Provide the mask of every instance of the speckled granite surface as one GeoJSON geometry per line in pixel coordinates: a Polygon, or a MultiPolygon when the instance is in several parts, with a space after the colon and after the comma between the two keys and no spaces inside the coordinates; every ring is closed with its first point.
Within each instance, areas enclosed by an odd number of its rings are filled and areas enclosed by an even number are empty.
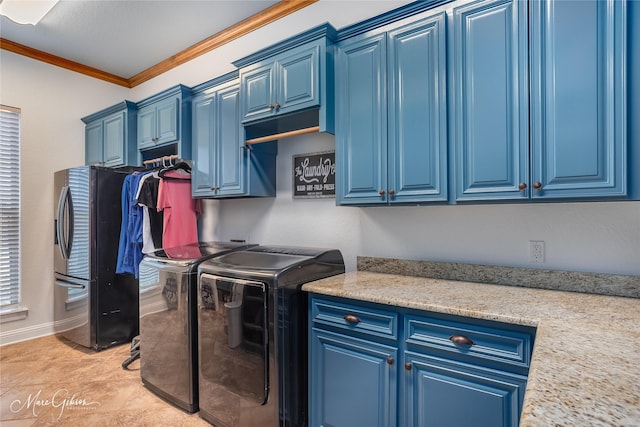
{"type": "Polygon", "coordinates": [[[441,279],[506,285],[597,294],[604,295],[640,298],[640,276],[574,272],[541,269],[521,268],[455,263],[393,259],[387,258],[357,257],[357,270],[441,279]]]}
{"type": "Polygon", "coordinates": [[[363,271],[356,271],[305,284],[302,290],[328,295],[477,318],[514,323],[538,327],[521,420],[521,427],[543,426],[640,426],[640,299],[627,298],[509,286],[463,282],[363,271]]]}

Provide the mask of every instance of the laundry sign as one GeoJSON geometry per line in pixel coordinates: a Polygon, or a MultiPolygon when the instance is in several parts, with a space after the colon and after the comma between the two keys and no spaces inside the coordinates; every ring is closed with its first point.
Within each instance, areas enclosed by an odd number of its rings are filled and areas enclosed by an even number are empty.
{"type": "Polygon", "coordinates": [[[313,153],[293,156],[293,198],[312,198],[335,197],[335,151],[313,153]]]}

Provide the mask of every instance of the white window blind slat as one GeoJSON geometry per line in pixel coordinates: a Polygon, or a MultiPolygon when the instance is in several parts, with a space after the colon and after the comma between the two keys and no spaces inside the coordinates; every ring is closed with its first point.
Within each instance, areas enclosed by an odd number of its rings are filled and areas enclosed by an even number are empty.
{"type": "Polygon", "coordinates": [[[21,299],[20,294],[20,114],[19,110],[0,106],[0,309],[18,305],[21,299]]]}

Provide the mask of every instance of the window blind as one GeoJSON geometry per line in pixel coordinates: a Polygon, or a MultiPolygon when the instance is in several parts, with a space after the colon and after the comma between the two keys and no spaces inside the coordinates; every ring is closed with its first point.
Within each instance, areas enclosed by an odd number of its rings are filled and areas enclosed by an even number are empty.
{"type": "Polygon", "coordinates": [[[20,110],[0,105],[0,308],[16,305],[20,303],[20,110]]]}

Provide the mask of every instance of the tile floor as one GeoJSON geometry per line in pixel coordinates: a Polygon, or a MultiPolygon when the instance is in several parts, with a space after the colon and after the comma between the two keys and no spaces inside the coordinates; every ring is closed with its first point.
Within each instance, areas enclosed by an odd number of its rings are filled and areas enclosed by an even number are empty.
{"type": "Polygon", "coordinates": [[[133,362],[126,371],[120,365],[129,356],[130,346],[126,344],[98,352],[92,351],[56,336],[50,336],[0,347],[0,426],[5,427],[50,426],[169,426],[173,427],[200,426],[211,426],[196,414],[189,414],[157,397],[141,384],[138,361],[133,362]]]}

